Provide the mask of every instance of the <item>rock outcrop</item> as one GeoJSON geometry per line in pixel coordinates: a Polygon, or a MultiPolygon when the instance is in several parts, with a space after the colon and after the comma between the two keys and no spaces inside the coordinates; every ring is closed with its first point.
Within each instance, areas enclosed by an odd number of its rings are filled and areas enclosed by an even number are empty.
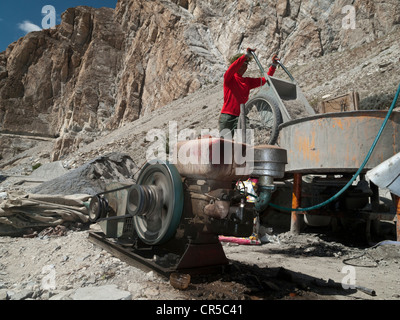
{"type": "MultiPolygon", "coordinates": [[[[115,9],[81,7],[71,8],[62,14],[62,23],[53,29],[30,33],[9,46],[5,52],[0,53],[0,132],[45,137],[54,137],[55,141],[51,159],[56,160],[86,144],[96,139],[101,132],[111,131],[173,101],[197,90],[204,85],[221,81],[229,56],[250,46],[257,48],[261,61],[266,65],[273,53],[278,52],[289,65],[305,65],[311,60],[327,56],[336,52],[347,52],[398,31],[400,23],[400,3],[396,0],[385,1],[375,0],[358,0],[354,1],[336,0],[303,1],[299,0],[254,1],[172,0],[168,1],[156,0],[119,0],[115,9]],[[353,17],[356,29],[348,29],[353,17]],[[344,11],[350,3],[354,11],[344,11]]],[[[0,159],[5,159],[9,156],[3,138],[0,142],[0,159]]]]}

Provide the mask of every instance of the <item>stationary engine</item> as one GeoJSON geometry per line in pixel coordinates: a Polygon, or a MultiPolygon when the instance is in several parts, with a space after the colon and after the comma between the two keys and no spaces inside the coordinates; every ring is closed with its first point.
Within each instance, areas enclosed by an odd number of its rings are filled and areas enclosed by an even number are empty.
{"type": "Polygon", "coordinates": [[[272,194],[275,189],[274,178],[283,178],[287,161],[286,150],[270,145],[251,147],[244,144],[218,138],[204,138],[178,142],[173,153],[175,161],[150,161],[142,169],[135,185],[127,186],[114,184],[103,193],[93,198],[89,209],[92,221],[99,223],[106,237],[115,238],[124,243],[130,243],[135,254],[145,258],[152,259],[165,267],[179,270],[222,265],[229,263],[218,239],[219,235],[247,237],[253,233],[254,218],[267,207],[272,194]],[[241,185],[250,177],[255,178],[257,182],[257,194],[250,195],[256,200],[252,203],[245,200],[249,195],[241,185]]]}

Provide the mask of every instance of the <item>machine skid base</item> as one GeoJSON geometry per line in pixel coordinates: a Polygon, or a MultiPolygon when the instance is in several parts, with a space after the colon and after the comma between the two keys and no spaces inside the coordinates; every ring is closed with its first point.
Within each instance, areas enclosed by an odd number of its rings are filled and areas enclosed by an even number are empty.
{"type": "Polygon", "coordinates": [[[170,254],[167,250],[163,250],[160,246],[154,247],[149,247],[138,249],[131,245],[126,245],[105,237],[104,233],[100,232],[89,232],[89,241],[99,246],[114,256],[131,265],[146,271],[154,271],[163,276],[169,277],[171,273],[177,272],[191,274],[191,275],[200,274],[222,273],[229,264],[229,260],[227,259],[220,243],[204,244],[188,244],[186,249],[180,257],[178,263],[167,266],[157,263],[154,257],[157,255],[166,255],[170,254]]]}

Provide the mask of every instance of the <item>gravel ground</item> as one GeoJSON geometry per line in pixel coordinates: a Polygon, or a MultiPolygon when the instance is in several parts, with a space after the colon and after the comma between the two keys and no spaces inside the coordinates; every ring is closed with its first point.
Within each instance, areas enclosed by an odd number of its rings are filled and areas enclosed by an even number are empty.
{"type": "MultiPolygon", "coordinates": [[[[340,238],[325,240],[326,235],[322,233],[306,233],[295,236],[287,232],[276,234],[271,238],[273,242],[249,246],[224,243],[223,248],[230,261],[230,267],[220,274],[193,276],[189,287],[185,290],[180,290],[173,287],[168,278],[151,271],[128,265],[88,240],[88,232],[99,230],[96,224],[87,230],[70,228],[50,228],[33,238],[21,238],[2,237],[0,251],[0,300],[22,300],[26,299],[43,300],[87,300],[92,298],[87,291],[96,288],[109,299],[150,300],[257,300],[261,299],[274,300],[302,299],[313,300],[396,300],[400,298],[400,280],[393,276],[400,270],[400,246],[392,244],[381,245],[374,248],[356,247],[340,243],[340,238]],[[351,284],[348,280],[354,273],[355,285],[373,290],[375,295],[368,294],[359,289],[343,289],[342,283],[351,284]]],[[[102,296],[94,295],[96,300],[102,296]]]]}

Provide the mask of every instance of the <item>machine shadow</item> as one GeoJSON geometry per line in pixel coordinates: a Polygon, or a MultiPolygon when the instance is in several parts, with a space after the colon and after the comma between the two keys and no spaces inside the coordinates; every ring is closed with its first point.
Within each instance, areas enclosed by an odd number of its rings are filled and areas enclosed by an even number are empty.
{"type": "Polygon", "coordinates": [[[313,276],[290,270],[280,267],[265,267],[261,268],[256,265],[250,265],[233,260],[223,273],[219,274],[193,276],[191,283],[185,293],[190,299],[207,300],[335,300],[340,296],[350,295],[356,291],[355,289],[343,289],[342,284],[330,280],[326,281],[313,276]]]}

